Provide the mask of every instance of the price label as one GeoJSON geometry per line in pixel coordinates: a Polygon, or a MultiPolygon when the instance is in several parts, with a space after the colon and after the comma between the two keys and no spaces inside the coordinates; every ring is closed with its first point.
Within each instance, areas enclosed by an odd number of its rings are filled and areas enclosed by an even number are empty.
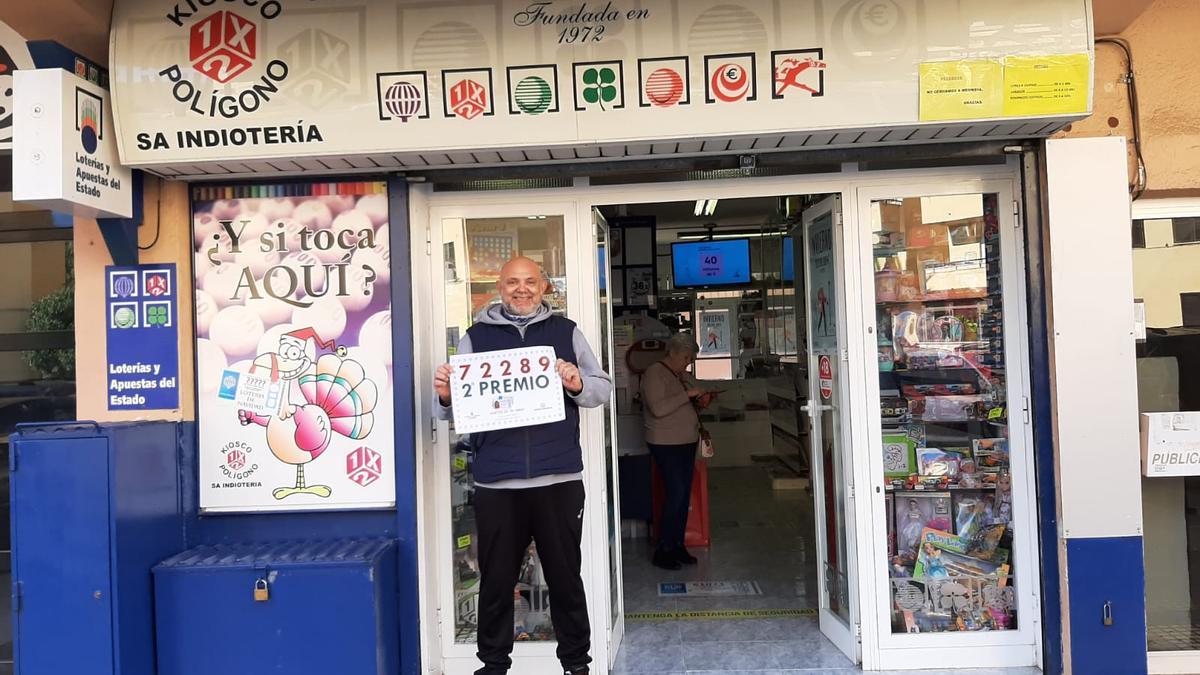
{"type": "Polygon", "coordinates": [[[457,549],[463,549],[467,548],[471,545],[472,539],[471,535],[463,535],[457,538],[457,549]]]}
{"type": "Polygon", "coordinates": [[[451,356],[450,363],[452,370],[451,380],[452,408],[456,432],[461,434],[542,424],[565,419],[564,391],[556,366],[556,356],[553,347],[530,347],[451,356]]]}

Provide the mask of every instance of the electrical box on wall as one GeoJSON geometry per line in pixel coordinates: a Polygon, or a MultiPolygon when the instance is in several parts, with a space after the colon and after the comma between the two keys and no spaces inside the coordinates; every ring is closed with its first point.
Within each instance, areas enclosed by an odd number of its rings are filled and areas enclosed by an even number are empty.
{"type": "Polygon", "coordinates": [[[1145,477],[1172,477],[1200,475],[1200,412],[1160,412],[1140,414],[1142,470],[1145,477]]]}

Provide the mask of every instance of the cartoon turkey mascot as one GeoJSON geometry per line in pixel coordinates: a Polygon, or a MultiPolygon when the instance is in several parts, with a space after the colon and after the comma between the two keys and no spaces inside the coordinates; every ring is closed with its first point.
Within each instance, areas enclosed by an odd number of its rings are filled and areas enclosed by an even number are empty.
{"type": "Polygon", "coordinates": [[[278,501],[299,493],[328,498],[332,489],[325,485],[307,485],[304,466],[320,456],[329,446],[334,432],[351,439],[364,439],[373,427],[373,411],[378,395],[376,384],[366,378],[362,364],[346,357],[346,348],[341,346],[331,353],[322,354],[315,362],[310,358],[308,344],[311,339],[320,349],[331,350],[334,342],[322,340],[312,327],[292,331],[281,336],[278,351],[259,354],[252,363],[251,372],[268,371],[272,383],[281,383],[280,405],[275,415],[263,415],[244,409],[237,411],[242,425],[257,424],[266,428],[267,445],[274,456],[284,463],[296,466],[295,486],[276,488],[272,494],[278,501]],[[297,385],[303,401],[299,406],[292,404],[293,384],[297,385]]]}

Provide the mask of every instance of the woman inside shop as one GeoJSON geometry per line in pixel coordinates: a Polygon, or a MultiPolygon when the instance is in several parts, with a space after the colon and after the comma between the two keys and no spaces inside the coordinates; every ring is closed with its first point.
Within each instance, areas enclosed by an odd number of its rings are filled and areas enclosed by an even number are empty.
{"type": "Polygon", "coordinates": [[[696,451],[701,431],[697,410],[709,404],[712,395],[697,386],[687,370],[694,360],[698,349],[694,336],[684,333],[676,333],[667,342],[666,356],[646,369],[641,378],[641,394],[646,442],[664,482],[666,491],[657,547],[653,556],[653,565],[664,569],[677,570],[684,564],[694,564],[698,560],[686,550],[684,543],[696,451]]]}

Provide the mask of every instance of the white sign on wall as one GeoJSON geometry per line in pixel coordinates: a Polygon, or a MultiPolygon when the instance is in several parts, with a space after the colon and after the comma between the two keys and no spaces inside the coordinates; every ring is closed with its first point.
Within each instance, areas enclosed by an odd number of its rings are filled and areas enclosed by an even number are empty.
{"type": "Polygon", "coordinates": [[[1150,477],[1200,476],[1200,412],[1159,412],[1141,414],[1140,419],[1143,475],[1150,477]]]}
{"type": "MultiPolygon", "coordinates": [[[[214,3],[167,0],[121,0],[114,11],[111,66],[123,158],[132,165],[433,150],[475,150],[699,138],[721,134],[776,134],[923,125],[918,115],[919,65],[928,60],[1001,58],[1018,54],[1089,54],[1092,49],[1086,0],[998,3],[991,0],[962,0],[946,6],[913,0],[866,3],[861,0],[616,0],[600,3],[512,0],[270,0],[214,3]]],[[[775,137],[781,148],[805,140],[775,137]]]]}
{"type": "Polygon", "coordinates": [[[131,171],[119,162],[108,91],[62,69],[17,70],[14,75],[13,199],[55,211],[90,217],[132,217],[131,171]]]}

